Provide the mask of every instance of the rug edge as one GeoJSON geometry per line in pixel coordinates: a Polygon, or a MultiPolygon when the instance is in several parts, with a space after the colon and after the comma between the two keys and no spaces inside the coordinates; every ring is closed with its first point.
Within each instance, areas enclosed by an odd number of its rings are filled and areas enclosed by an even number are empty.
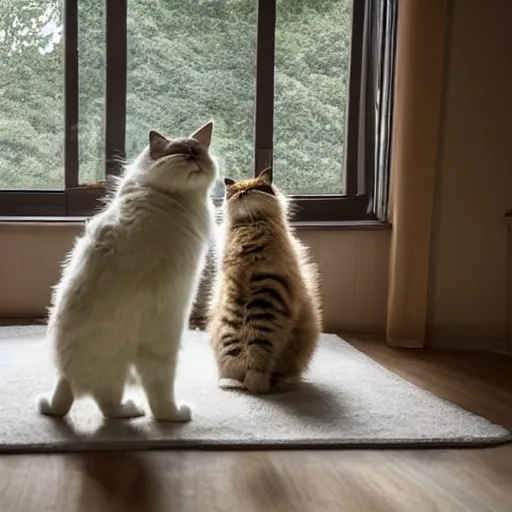
{"type": "Polygon", "coordinates": [[[398,440],[384,441],[380,440],[359,442],[354,440],[302,440],[298,441],[280,440],[269,443],[265,441],[218,441],[214,440],[188,441],[184,440],[126,441],[86,441],[38,444],[29,444],[22,446],[4,445],[0,444],[0,454],[74,453],[89,452],[120,451],[154,451],[158,450],[167,451],[193,450],[200,451],[240,451],[275,450],[279,451],[326,450],[412,450],[419,449],[424,450],[489,448],[507,445],[512,442],[512,433],[502,435],[462,440],[424,440],[398,440]]]}

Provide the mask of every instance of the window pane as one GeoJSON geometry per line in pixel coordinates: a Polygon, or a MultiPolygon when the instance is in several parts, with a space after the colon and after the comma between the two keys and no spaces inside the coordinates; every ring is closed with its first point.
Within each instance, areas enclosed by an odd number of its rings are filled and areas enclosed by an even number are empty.
{"type": "Polygon", "coordinates": [[[336,194],[344,192],[345,184],[343,169],[346,109],[347,105],[351,35],[352,0],[277,0],[274,153],[274,173],[276,184],[289,194],[336,194]]]}
{"type": "Polygon", "coordinates": [[[105,71],[106,53],[105,2],[100,0],[78,0],[78,37],[79,61],[79,183],[82,184],[105,180],[105,71]]]}
{"type": "MultiPolygon", "coordinates": [[[[256,0],[128,0],[127,150],[127,158],[132,159],[147,143],[148,131],[154,127],[169,136],[186,136],[213,117],[215,123],[211,152],[217,156],[220,174],[237,178],[253,176],[253,145],[255,80],[256,0]]],[[[224,193],[220,183],[215,192],[224,193]]]]}
{"type": "Polygon", "coordinates": [[[8,2],[0,0],[0,189],[61,189],[64,185],[63,147],[64,136],[63,59],[63,27],[61,19],[61,2],[53,0],[15,0],[8,2]]]}

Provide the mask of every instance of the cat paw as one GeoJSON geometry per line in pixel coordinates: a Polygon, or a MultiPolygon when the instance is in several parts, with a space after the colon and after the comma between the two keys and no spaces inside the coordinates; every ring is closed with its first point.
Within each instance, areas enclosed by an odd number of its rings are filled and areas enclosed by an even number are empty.
{"type": "Polygon", "coordinates": [[[167,410],[161,410],[153,413],[154,418],[158,421],[177,422],[186,422],[191,421],[192,417],[192,413],[191,409],[188,405],[182,404],[181,405],[168,408],[167,410]]]}
{"type": "Polygon", "coordinates": [[[227,378],[220,378],[218,381],[218,387],[221,389],[245,389],[245,387],[243,383],[235,379],[227,378]]]}
{"type": "Polygon", "coordinates": [[[61,406],[55,406],[55,404],[52,405],[52,396],[48,394],[44,394],[37,397],[37,406],[39,413],[44,415],[57,417],[61,417],[65,416],[68,412],[70,408],[66,403],[61,406]]]}
{"type": "Polygon", "coordinates": [[[129,399],[114,407],[102,408],[103,415],[108,418],[119,419],[125,419],[139,417],[144,416],[145,412],[142,406],[141,406],[134,401],[129,399]]]}
{"type": "Polygon", "coordinates": [[[264,373],[252,371],[248,371],[245,376],[244,385],[247,389],[249,393],[256,394],[262,394],[270,392],[271,386],[270,376],[268,373],[264,373]]]}

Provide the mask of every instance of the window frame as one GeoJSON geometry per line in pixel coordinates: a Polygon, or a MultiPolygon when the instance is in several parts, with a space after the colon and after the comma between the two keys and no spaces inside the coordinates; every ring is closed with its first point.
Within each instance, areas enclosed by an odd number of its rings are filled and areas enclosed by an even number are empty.
{"type": "MultiPolygon", "coordinates": [[[[344,161],[340,163],[340,174],[345,176],[345,194],[313,195],[290,195],[295,221],[302,222],[364,221],[378,220],[372,208],[372,193],[374,185],[374,136],[362,120],[374,114],[369,106],[375,101],[374,92],[368,80],[363,80],[364,72],[374,73],[378,64],[373,58],[366,62],[363,57],[365,49],[377,36],[375,22],[371,16],[376,0],[352,0],[352,32],[344,161]]],[[[64,42],[64,115],[65,119],[64,160],[65,189],[61,190],[0,190],[0,217],[89,217],[100,207],[106,191],[104,187],[92,187],[79,184],[78,123],[79,94],[78,39],[78,0],[63,0],[64,42]]],[[[127,79],[127,0],[105,0],[106,18],[106,76],[105,179],[112,175],[119,175],[122,169],[120,163],[125,154],[127,79]]],[[[272,164],[273,150],[276,0],[257,0],[257,26],[254,149],[254,176],[272,164]]]]}

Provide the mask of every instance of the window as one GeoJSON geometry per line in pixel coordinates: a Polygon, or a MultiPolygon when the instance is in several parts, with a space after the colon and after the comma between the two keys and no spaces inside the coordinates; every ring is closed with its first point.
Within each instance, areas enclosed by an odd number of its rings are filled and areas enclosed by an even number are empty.
{"type": "Polygon", "coordinates": [[[276,174],[276,182],[287,194],[344,194],[346,186],[342,166],[344,159],[349,73],[352,27],[352,2],[345,0],[306,2],[295,2],[291,0],[276,0],[274,115],[274,138],[273,167],[276,174]]]}
{"type": "MultiPolygon", "coordinates": [[[[272,164],[277,185],[293,198],[297,221],[359,220],[381,218],[387,198],[387,175],[391,130],[396,0],[63,0],[15,0],[0,3],[0,93],[3,109],[0,119],[0,216],[85,216],[93,213],[105,191],[102,181],[121,171],[123,158],[132,159],[146,143],[149,128],[157,128],[171,136],[185,134],[212,117],[215,121],[213,153],[218,159],[220,174],[236,178],[248,177],[272,164]]],[[[214,191],[222,195],[221,181],[214,191]]]]}
{"type": "Polygon", "coordinates": [[[229,169],[238,179],[252,172],[254,137],[253,133],[255,96],[254,63],[256,45],[257,5],[255,0],[183,0],[177,1],[127,0],[128,33],[126,150],[128,158],[136,156],[147,142],[148,131],[155,127],[168,134],[187,134],[211,118],[215,120],[212,152],[217,158],[221,172],[229,169]]]}

